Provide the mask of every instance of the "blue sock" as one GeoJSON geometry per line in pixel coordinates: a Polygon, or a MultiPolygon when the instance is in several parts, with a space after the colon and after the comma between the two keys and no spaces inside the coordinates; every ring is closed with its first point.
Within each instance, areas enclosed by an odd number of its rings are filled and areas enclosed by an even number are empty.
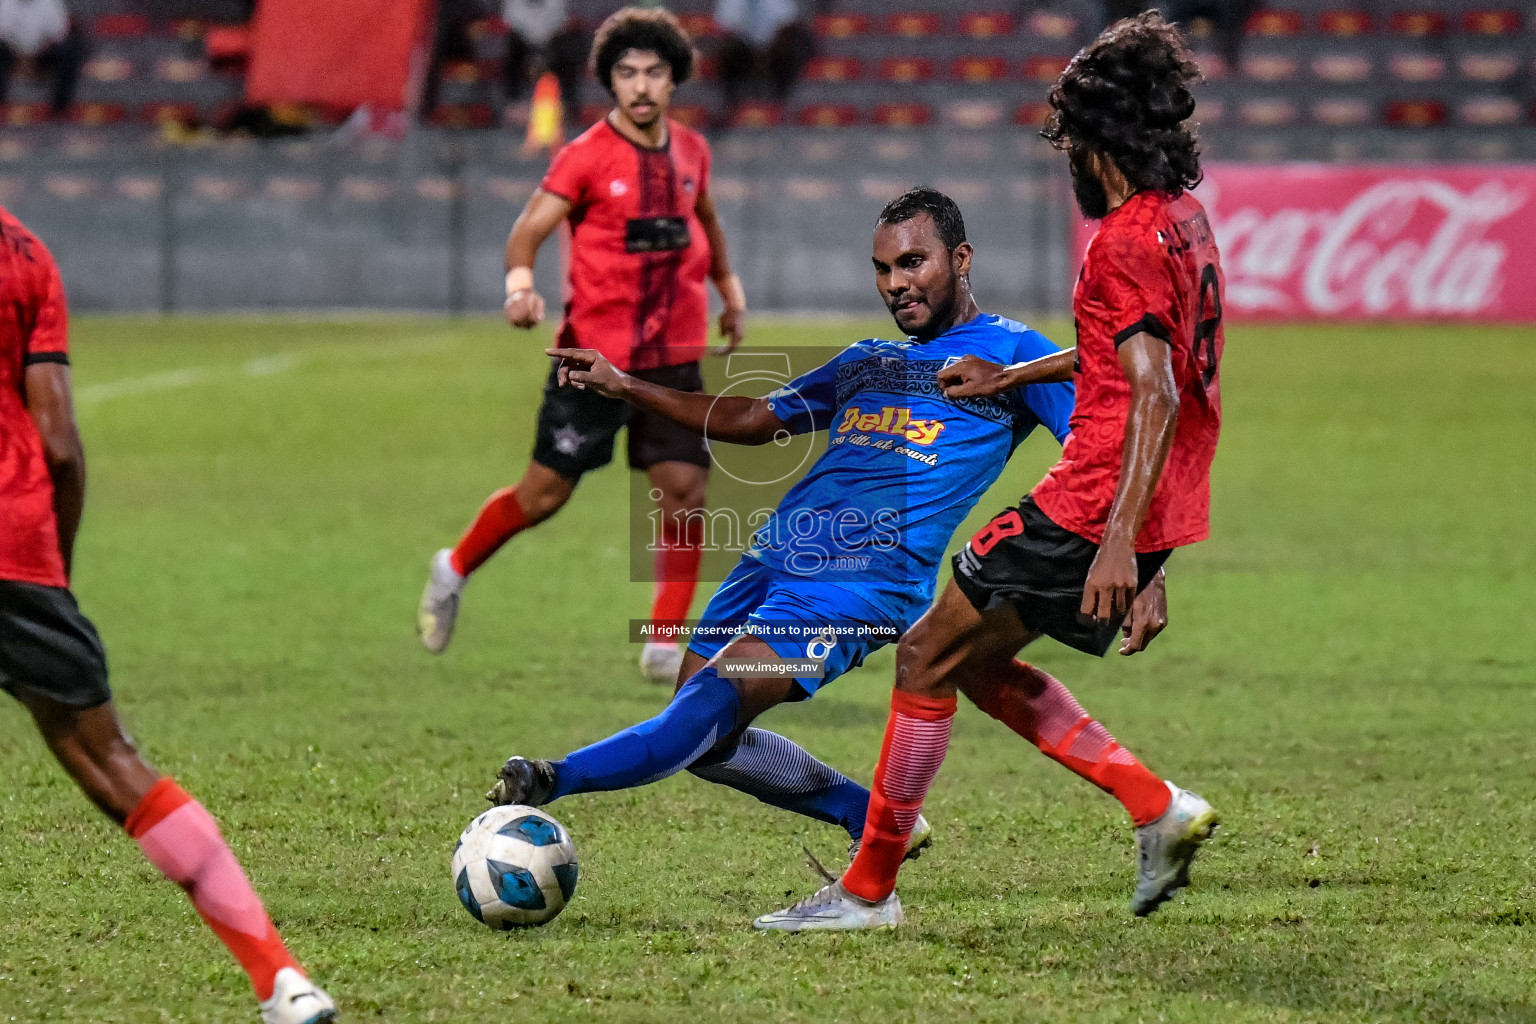
{"type": "Polygon", "coordinates": [[[737,746],[727,758],[713,763],[695,763],[688,770],[698,777],[734,788],[771,805],[843,827],[855,839],[862,837],[870,795],[868,790],[817,759],[788,739],[763,729],[750,728],[745,730],[737,746]]]}
{"type": "Polygon", "coordinates": [[[669,705],[657,716],[571,754],[554,764],[556,782],[551,799],[579,793],[618,790],[655,782],[687,767],[734,729],[739,700],[733,684],[719,677],[711,666],[693,675],[675,695],[669,705]]]}

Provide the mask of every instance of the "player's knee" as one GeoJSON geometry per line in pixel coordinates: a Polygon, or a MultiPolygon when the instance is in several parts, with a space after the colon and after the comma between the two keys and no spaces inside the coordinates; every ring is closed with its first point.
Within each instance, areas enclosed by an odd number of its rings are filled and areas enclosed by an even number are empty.
{"type": "Polygon", "coordinates": [[[568,502],[574,490],[574,486],[562,480],[556,483],[546,483],[526,488],[520,485],[517,489],[517,501],[529,523],[539,523],[551,517],[568,502]]]}

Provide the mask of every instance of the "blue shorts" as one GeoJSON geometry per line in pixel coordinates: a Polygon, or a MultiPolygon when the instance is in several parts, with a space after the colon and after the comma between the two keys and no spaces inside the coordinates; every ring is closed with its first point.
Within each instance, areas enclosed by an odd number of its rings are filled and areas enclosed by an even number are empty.
{"type": "Polygon", "coordinates": [[[868,655],[891,642],[912,625],[927,608],[928,594],[915,594],[899,598],[880,590],[858,588],[850,584],[825,582],[784,572],[744,556],[716,591],[700,618],[700,632],[690,643],[688,649],[706,658],[713,658],[737,636],[749,633],[765,641],[781,659],[814,658],[823,662],[822,677],[796,677],[805,699],[814,694],[819,688],[862,664],[868,655]]]}

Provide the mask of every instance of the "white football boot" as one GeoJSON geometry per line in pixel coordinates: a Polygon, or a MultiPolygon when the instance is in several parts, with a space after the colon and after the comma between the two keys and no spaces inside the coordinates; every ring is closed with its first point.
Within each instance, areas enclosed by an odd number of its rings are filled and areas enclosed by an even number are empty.
{"type": "MultiPolygon", "coordinates": [[[[923,815],[919,814],[906,846],[903,861],[917,860],[932,843],[933,829],[930,823],[923,815]]],[[[862,844],[862,837],[851,841],[848,851],[848,858],[851,865],[862,844]]]]}
{"type": "Polygon", "coordinates": [[[451,567],[449,549],[441,549],[433,557],[428,578],[418,607],[417,624],[418,633],[423,646],[432,654],[440,654],[447,646],[453,633],[462,593],[467,577],[461,576],[451,567]]]}
{"type": "Polygon", "coordinates": [[[902,905],[894,892],[881,901],[871,903],[848,892],[837,880],[790,907],[761,916],[752,922],[754,929],[794,932],[813,930],[843,931],[883,929],[892,929],[903,923],[902,905]]]}
{"type": "Polygon", "coordinates": [[[1190,883],[1189,869],[1201,845],[1209,839],[1219,824],[1219,817],[1210,804],[1197,795],[1166,782],[1171,794],[1170,805],[1161,817],[1135,830],[1138,858],[1138,881],[1130,904],[1135,915],[1145,917],[1190,883]]]}
{"type": "Polygon", "coordinates": [[[296,969],[287,966],[277,972],[272,996],[259,1004],[263,1024],[323,1024],[337,1020],[337,1009],[332,999],[296,969]]]}
{"type": "Polygon", "coordinates": [[[647,681],[659,685],[672,685],[676,683],[683,659],[683,654],[678,644],[669,643],[646,642],[640,658],[640,667],[642,674],[647,681]]]}

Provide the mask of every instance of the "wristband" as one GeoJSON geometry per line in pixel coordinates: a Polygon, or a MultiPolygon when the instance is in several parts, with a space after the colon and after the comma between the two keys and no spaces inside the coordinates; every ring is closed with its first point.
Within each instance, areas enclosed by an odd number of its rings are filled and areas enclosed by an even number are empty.
{"type": "Polygon", "coordinates": [[[509,299],[518,292],[533,291],[533,276],[532,269],[528,267],[514,267],[507,272],[505,279],[505,289],[509,299]]]}

